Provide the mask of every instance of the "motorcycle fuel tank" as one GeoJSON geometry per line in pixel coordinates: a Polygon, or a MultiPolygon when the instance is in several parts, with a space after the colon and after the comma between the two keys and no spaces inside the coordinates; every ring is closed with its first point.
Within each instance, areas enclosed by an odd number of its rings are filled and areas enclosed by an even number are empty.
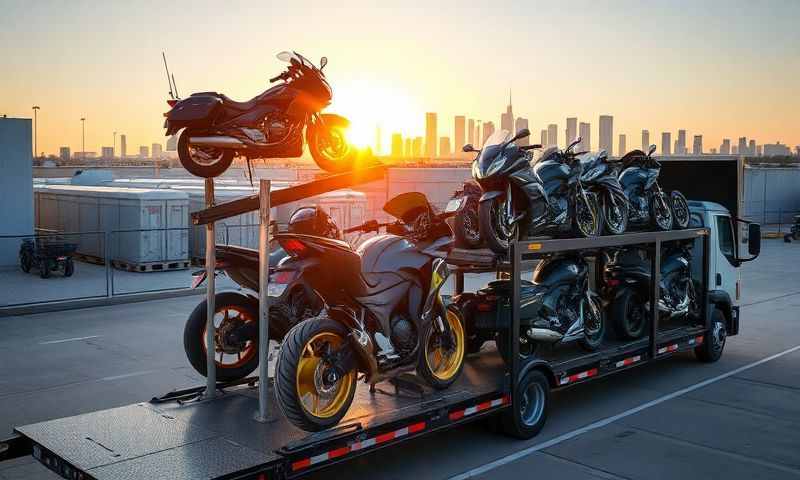
{"type": "Polygon", "coordinates": [[[556,159],[555,155],[536,163],[534,167],[534,172],[540,180],[544,189],[548,196],[558,191],[562,186],[566,186],[571,175],[571,171],[569,167],[556,159]]]}
{"type": "Polygon", "coordinates": [[[556,256],[542,260],[537,266],[533,274],[533,284],[549,287],[559,285],[581,283],[586,276],[588,271],[588,267],[586,263],[579,258],[568,256],[556,256]]]}
{"type": "Polygon", "coordinates": [[[626,192],[639,185],[641,185],[643,190],[650,188],[657,180],[659,173],[659,169],[652,168],[630,167],[623,171],[619,178],[620,183],[626,192]]]}
{"type": "Polygon", "coordinates": [[[425,266],[431,258],[423,254],[407,239],[398,235],[385,234],[373,237],[367,240],[360,245],[357,251],[361,257],[362,271],[375,273],[384,272],[396,272],[402,269],[407,268],[418,270],[425,266]]]}

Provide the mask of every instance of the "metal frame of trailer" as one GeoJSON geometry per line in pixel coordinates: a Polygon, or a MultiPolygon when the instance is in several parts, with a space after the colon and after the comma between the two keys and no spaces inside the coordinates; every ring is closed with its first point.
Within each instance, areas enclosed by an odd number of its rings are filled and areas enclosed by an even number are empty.
{"type": "MultiPolygon", "coordinates": [[[[608,247],[641,244],[651,245],[653,278],[651,308],[653,314],[649,337],[636,341],[610,343],[594,353],[578,353],[566,347],[519,364],[518,342],[512,342],[511,365],[506,367],[495,350],[486,349],[467,358],[464,372],[456,383],[445,391],[432,391],[412,375],[404,375],[373,390],[360,383],[351,409],[337,428],[309,435],[291,426],[285,418],[264,413],[275,411],[274,397],[264,395],[270,382],[261,382],[255,377],[233,384],[212,384],[215,395],[204,395],[207,386],[180,391],[146,402],[18,427],[13,437],[0,443],[0,460],[30,455],[63,477],[74,480],[102,480],[114,478],[147,478],[262,479],[295,478],[339,462],[509,409],[515,397],[516,381],[533,368],[546,371],[553,389],[565,388],[693,348],[702,343],[710,325],[707,284],[699,288],[702,324],[660,331],[656,302],[659,295],[660,252],[663,242],[701,238],[703,243],[703,283],[707,281],[710,254],[708,228],[661,232],[647,232],[583,239],[537,239],[514,242],[505,262],[484,253],[467,260],[454,254],[447,263],[454,264],[456,293],[463,291],[464,273],[493,271],[510,273],[513,283],[512,332],[519,332],[519,297],[522,272],[532,267],[542,255],[572,250],[592,253],[608,247]]],[[[196,223],[213,223],[221,209],[225,214],[246,208],[241,205],[214,207],[195,216],[196,223]]]]}

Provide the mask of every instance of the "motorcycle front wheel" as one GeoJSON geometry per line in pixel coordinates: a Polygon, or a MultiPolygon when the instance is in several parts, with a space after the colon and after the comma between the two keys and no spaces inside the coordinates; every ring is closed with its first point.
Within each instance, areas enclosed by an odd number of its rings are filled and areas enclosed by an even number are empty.
{"type": "Polygon", "coordinates": [[[602,205],[603,221],[605,229],[610,235],[619,235],[625,232],[627,228],[629,215],[628,205],[626,203],[614,202],[609,198],[604,198],[602,205]]]}
{"type": "Polygon", "coordinates": [[[310,124],[306,131],[306,138],[312,158],[321,169],[333,173],[343,173],[353,169],[357,152],[347,139],[346,132],[350,122],[343,117],[331,114],[321,114],[322,124],[310,124]]]}
{"type": "Polygon", "coordinates": [[[597,197],[593,192],[585,192],[585,200],[582,195],[578,195],[575,205],[574,224],[573,230],[578,236],[585,237],[592,237],[600,235],[602,230],[601,211],[597,197]]]}
{"type": "Polygon", "coordinates": [[[673,218],[673,228],[678,229],[685,229],[689,226],[690,215],[688,203],[684,195],[678,191],[672,191],[670,194],[670,202],[673,218]]]}
{"type": "Polygon", "coordinates": [[[329,355],[341,347],[347,348],[347,330],[343,325],[324,314],[304,321],[292,328],[287,334],[279,353],[275,371],[275,393],[280,407],[287,419],[297,427],[310,432],[320,431],[335,426],[344,416],[352,403],[356,388],[357,372],[354,370],[344,373],[339,372],[328,360],[329,355]]]}
{"type": "Polygon", "coordinates": [[[442,333],[438,331],[434,323],[437,319],[428,323],[422,330],[422,344],[424,348],[420,349],[420,354],[416,371],[433,387],[437,389],[443,389],[449,387],[459,376],[463,368],[463,362],[466,348],[465,343],[466,338],[463,319],[457,308],[451,306],[446,309],[446,316],[442,320],[447,322],[449,329],[449,336],[445,338],[442,333]]]}
{"type": "Polygon", "coordinates": [[[480,203],[478,213],[479,227],[480,237],[485,240],[490,249],[497,254],[507,254],[510,242],[514,239],[516,232],[516,224],[511,226],[507,225],[504,218],[505,212],[505,200],[501,197],[497,197],[480,203]]]}
{"type": "Polygon", "coordinates": [[[651,219],[654,225],[658,230],[665,231],[672,229],[673,220],[672,207],[671,209],[669,200],[664,192],[654,193],[651,199],[650,208],[651,219]]]}
{"type": "Polygon", "coordinates": [[[189,142],[190,137],[195,136],[201,136],[205,133],[203,132],[187,128],[183,130],[179,137],[177,148],[179,159],[182,166],[190,173],[198,177],[209,178],[217,177],[226,171],[232,163],[234,156],[234,151],[210,147],[200,147],[192,146],[189,142]]]}
{"type": "Polygon", "coordinates": [[[583,299],[584,321],[584,335],[579,341],[580,346],[585,350],[590,351],[596,351],[602,343],[605,335],[605,328],[606,322],[603,307],[600,301],[597,297],[592,296],[588,299],[583,299]],[[593,305],[588,305],[590,300],[593,305]]]}

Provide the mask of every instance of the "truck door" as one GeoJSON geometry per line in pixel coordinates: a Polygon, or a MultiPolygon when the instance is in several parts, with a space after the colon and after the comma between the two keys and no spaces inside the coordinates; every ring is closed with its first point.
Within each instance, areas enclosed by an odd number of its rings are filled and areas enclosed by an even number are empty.
{"type": "Polygon", "coordinates": [[[737,246],[734,234],[733,225],[729,215],[720,213],[721,214],[713,214],[714,227],[712,230],[714,238],[713,243],[714,275],[711,280],[712,282],[711,289],[722,290],[728,293],[731,299],[734,304],[738,303],[737,286],[739,279],[739,271],[736,264],[737,253],[736,248],[737,246]]]}

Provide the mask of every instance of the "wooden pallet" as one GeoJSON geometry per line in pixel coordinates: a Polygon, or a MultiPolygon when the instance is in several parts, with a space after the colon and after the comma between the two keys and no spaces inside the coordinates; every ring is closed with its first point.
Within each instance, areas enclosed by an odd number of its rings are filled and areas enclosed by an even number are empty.
{"type": "Polygon", "coordinates": [[[117,269],[135,272],[148,272],[167,271],[189,269],[191,261],[187,260],[183,260],[159,262],[144,262],[140,263],[130,262],[123,260],[112,260],[112,266],[117,269]]]}
{"type": "Polygon", "coordinates": [[[74,252],[72,257],[75,261],[79,261],[99,265],[103,265],[106,263],[102,257],[91,255],[84,254],[79,252],[74,252]]]}

